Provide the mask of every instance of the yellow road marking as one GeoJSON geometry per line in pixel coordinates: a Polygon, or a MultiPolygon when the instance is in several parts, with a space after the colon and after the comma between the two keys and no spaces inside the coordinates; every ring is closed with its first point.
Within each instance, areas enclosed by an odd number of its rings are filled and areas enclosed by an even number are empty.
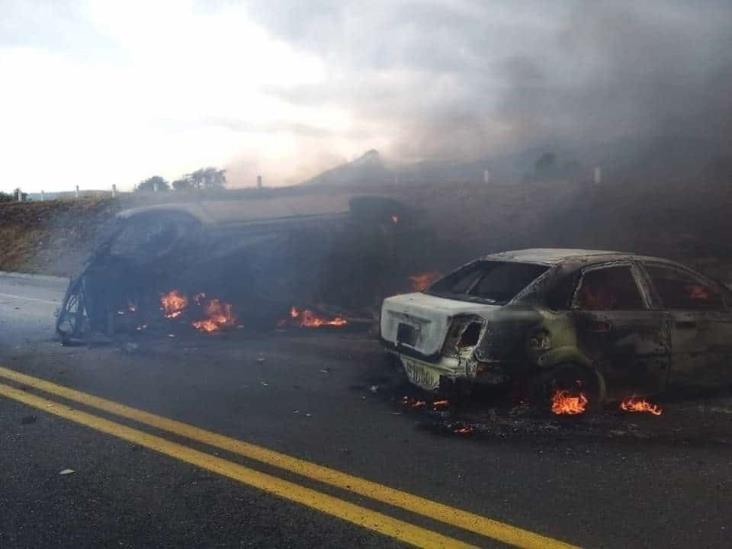
{"type": "Polygon", "coordinates": [[[570,544],[473,513],[459,509],[358,477],[249,443],[218,434],[181,422],[156,415],[8,369],[0,366],[0,376],[134,421],[240,455],[299,475],[320,482],[454,526],[515,546],[530,548],[572,548],[570,544]]]}
{"type": "Polygon", "coordinates": [[[460,541],[337,498],[205,453],[151,434],[146,433],[28,393],[0,383],[0,395],[102,432],[232,479],[266,492],[303,505],[354,524],[418,547],[458,547],[467,548],[471,546],[460,541]]]}

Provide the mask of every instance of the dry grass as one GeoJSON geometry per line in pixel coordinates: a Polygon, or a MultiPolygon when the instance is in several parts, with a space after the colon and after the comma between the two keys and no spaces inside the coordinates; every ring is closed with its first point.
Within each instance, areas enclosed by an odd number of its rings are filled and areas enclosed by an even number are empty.
{"type": "Polygon", "coordinates": [[[102,224],[120,207],[116,202],[106,199],[82,199],[24,203],[9,203],[0,205],[0,270],[12,271],[37,272],[60,275],[69,275],[76,271],[93,244],[96,235],[102,224]]]}

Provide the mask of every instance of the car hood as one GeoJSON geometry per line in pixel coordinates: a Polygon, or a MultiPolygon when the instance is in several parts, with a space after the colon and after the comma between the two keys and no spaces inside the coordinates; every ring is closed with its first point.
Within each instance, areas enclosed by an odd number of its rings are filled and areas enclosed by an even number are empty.
{"type": "Polygon", "coordinates": [[[411,293],[386,298],[383,302],[381,316],[381,337],[387,342],[396,346],[399,324],[407,324],[416,330],[417,336],[415,343],[408,347],[418,353],[427,357],[440,353],[453,317],[460,315],[476,315],[485,317],[498,310],[502,306],[461,301],[434,296],[422,293],[411,293]]]}

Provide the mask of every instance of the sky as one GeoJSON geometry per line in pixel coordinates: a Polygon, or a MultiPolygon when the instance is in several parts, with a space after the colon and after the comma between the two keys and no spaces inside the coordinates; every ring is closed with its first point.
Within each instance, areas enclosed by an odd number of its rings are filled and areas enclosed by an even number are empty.
{"type": "Polygon", "coordinates": [[[678,131],[720,141],[729,134],[732,6],[723,0],[625,2],[445,0],[252,0],[247,2],[166,0],[0,0],[0,159],[3,175],[0,190],[7,192],[19,186],[27,192],[118,187],[123,190],[154,174],[171,180],[203,166],[226,168],[230,186],[253,186],[259,173],[269,185],[293,184],[375,147],[394,162],[470,159],[527,145],[545,139],[585,140],[678,131]]]}

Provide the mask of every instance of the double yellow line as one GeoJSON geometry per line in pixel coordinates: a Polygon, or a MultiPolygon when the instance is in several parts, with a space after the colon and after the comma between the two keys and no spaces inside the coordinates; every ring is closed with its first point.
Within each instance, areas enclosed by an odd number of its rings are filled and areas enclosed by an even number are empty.
{"type": "MultiPolygon", "coordinates": [[[[8,369],[0,366],[0,378],[133,421],[139,424],[182,437],[250,459],[350,493],[355,494],[488,538],[519,547],[546,548],[567,548],[572,546],[554,539],[392,488],[262,447],[208,431],[188,424],[156,415],[8,369]]],[[[464,542],[350,502],[172,441],[36,395],[0,382],[0,395],[110,435],[144,447],[272,494],[412,545],[423,547],[469,547],[464,542]]]]}

